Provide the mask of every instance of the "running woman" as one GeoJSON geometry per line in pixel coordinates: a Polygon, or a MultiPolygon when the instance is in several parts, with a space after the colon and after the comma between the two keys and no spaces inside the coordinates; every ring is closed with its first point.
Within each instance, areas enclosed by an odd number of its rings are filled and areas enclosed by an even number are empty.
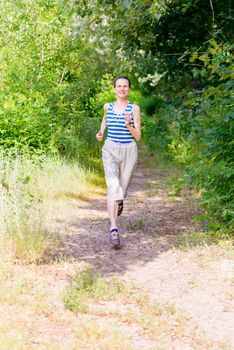
{"type": "Polygon", "coordinates": [[[135,140],[138,141],[141,139],[141,132],[140,107],[127,100],[131,86],[130,80],[125,76],[118,76],[114,81],[114,89],[117,101],[104,104],[104,115],[100,129],[96,135],[98,142],[103,140],[104,133],[106,126],[108,129],[107,136],[102,151],[102,159],[104,167],[106,184],[107,184],[107,206],[110,223],[110,244],[115,248],[120,248],[120,239],[117,224],[117,217],[122,213],[123,207],[123,201],[126,196],[131,177],[136,166],[138,152],[135,140]]]}

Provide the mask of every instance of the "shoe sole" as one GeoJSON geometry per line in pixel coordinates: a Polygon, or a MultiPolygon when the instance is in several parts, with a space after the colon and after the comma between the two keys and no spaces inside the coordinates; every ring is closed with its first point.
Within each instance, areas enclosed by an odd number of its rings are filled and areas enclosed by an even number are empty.
{"type": "Polygon", "coordinates": [[[118,249],[121,247],[120,241],[119,243],[114,243],[110,242],[110,245],[113,247],[111,248],[118,249]]]}
{"type": "Polygon", "coordinates": [[[119,244],[117,245],[112,245],[112,248],[116,250],[120,249],[121,247],[121,245],[119,244]]]}

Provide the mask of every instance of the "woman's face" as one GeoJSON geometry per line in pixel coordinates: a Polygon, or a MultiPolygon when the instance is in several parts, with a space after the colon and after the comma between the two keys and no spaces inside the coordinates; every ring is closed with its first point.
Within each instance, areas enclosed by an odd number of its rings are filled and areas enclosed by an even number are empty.
{"type": "Polygon", "coordinates": [[[115,85],[114,90],[116,94],[117,97],[121,98],[125,98],[127,97],[130,90],[129,84],[128,80],[123,78],[120,78],[116,81],[115,85]]]}

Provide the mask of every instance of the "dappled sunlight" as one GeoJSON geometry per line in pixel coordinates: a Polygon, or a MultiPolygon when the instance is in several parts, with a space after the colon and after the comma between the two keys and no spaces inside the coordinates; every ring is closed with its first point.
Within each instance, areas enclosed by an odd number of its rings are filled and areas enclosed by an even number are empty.
{"type": "Polygon", "coordinates": [[[233,150],[233,63],[234,15],[231,0],[152,0],[103,0],[8,0],[0,2],[0,226],[0,350],[232,350],[234,345],[233,319],[234,302],[233,197],[234,193],[233,150]],[[109,212],[118,208],[118,226],[121,243],[118,247],[118,236],[113,216],[111,240],[116,249],[110,243],[110,222],[107,211],[105,174],[109,172],[103,161],[103,143],[106,137],[124,144],[116,145],[121,152],[134,146],[134,151],[126,162],[122,159],[114,171],[120,175],[121,199],[128,176],[122,169],[124,164],[128,167],[138,153],[138,163],[127,196],[119,206],[109,205],[109,212]],[[130,143],[135,139],[138,147],[130,143]]]}
{"type": "MultiPolygon", "coordinates": [[[[170,246],[171,238],[184,232],[190,231],[192,223],[192,217],[197,209],[197,205],[186,198],[181,202],[179,196],[172,200],[168,196],[168,188],[162,191],[162,196],[154,195],[148,196],[148,182],[151,181],[152,186],[152,191],[156,192],[161,190],[158,184],[154,179],[153,173],[147,180],[144,173],[144,170],[140,164],[138,169],[132,180],[127,198],[124,204],[124,208],[123,212],[119,218],[119,227],[121,238],[121,244],[122,248],[118,251],[114,251],[109,245],[108,236],[109,225],[108,221],[105,198],[96,199],[90,202],[80,203],[78,208],[73,210],[73,217],[65,225],[67,234],[62,237],[63,243],[58,249],[55,255],[60,254],[93,264],[106,274],[117,273],[122,273],[127,270],[129,265],[140,262],[147,263],[159,255],[165,250],[171,249],[170,246]]],[[[58,227],[59,233],[63,236],[63,222],[59,220],[58,227]]]]}

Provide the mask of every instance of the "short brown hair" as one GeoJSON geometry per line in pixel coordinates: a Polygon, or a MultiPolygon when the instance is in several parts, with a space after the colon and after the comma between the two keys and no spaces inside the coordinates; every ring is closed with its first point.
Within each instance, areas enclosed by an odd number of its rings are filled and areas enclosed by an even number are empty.
{"type": "Polygon", "coordinates": [[[129,78],[126,76],[117,76],[114,80],[114,87],[116,87],[116,84],[117,80],[122,79],[126,79],[128,81],[129,85],[129,87],[131,87],[131,83],[129,78]]]}

